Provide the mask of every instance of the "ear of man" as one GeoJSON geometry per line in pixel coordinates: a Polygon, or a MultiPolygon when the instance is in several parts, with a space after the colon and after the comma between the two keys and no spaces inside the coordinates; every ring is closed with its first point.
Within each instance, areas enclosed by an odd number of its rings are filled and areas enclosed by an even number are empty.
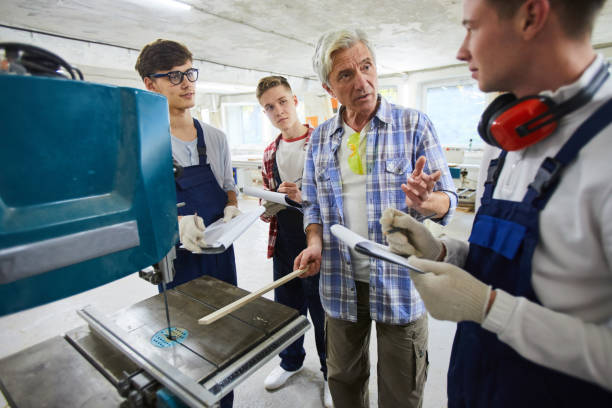
{"type": "Polygon", "coordinates": [[[155,83],[151,78],[147,77],[144,78],[144,83],[147,90],[150,91],[155,92],[159,92],[155,83]]]}
{"type": "Polygon", "coordinates": [[[332,97],[337,99],[335,93],[333,91],[327,84],[323,83],[322,86],[328,93],[332,97]]]}
{"type": "Polygon", "coordinates": [[[549,21],[551,12],[549,0],[526,0],[521,6],[515,16],[519,31],[522,35],[523,39],[530,40],[536,37],[544,28],[549,21]]]}

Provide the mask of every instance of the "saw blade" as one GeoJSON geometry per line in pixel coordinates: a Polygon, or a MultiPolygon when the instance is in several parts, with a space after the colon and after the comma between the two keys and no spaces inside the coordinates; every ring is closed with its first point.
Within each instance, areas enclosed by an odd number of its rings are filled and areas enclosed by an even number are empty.
{"type": "Polygon", "coordinates": [[[162,291],[164,299],[165,309],[167,321],[168,330],[168,334],[167,336],[169,340],[174,340],[173,335],[172,337],[170,318],[169,314],[168,301],[166,293],[166,284],[162,279],[162,291]]]}

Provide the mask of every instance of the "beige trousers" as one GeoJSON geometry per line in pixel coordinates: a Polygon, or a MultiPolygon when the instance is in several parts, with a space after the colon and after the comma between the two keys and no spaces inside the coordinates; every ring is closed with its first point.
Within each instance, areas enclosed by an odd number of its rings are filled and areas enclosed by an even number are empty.
{"type": "MultiPolygon", "coordinates": [[[[422,405],[424,385],[427,377],[428,365],[427,345],[428,337],[427,314],[405,325],[392,325],[376,322],[378,357],[377,365],[378,387],[378,408],[420,408],[422,405]]],[[[369,284],[357,282],[358,312],[358,321],[355,323],[326,316],[326,325],[328,381],[335,408],[369,408],[368,382],[370,373],[369,354],[369,346],[372,321],[369,312],[369,284]]]]}

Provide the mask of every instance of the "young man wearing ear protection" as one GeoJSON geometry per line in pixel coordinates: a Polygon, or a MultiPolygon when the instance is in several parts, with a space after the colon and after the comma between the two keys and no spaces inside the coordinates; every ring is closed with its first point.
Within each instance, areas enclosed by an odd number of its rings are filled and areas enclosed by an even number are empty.
{"type": "Polygon", "coordinates": [[[612,83],[603,57],[595,53],[591,45],[591,33],[596,15],[605,0],[464,0],[464,25],[468,33],[456,57],[467,64],[482,91],[512,92],[495,101],[484,114],[478,129],[486,141],[504,149],[498,159],[491,161],[482,200],[468,243],[449,239],[437,240],[409,216],[388,209],[380,220],[393,250],[411,256],[411,263],[426,273],[410,275],[433,317],[458,322],[448,375],[448,407],[519,407],[612,406],[612,205],[612,83]]]}

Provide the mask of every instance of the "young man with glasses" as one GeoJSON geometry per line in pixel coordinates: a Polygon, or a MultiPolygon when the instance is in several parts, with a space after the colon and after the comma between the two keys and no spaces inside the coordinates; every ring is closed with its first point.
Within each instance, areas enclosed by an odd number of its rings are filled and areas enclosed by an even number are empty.
{"type": "Polygon", "coordinates": [[[169,109],[172,152],[174,162],[183,167],[182,175],[176,179],[177,200],[186,204],[179,209],[179,233],[181,242],[188,251],[179,250],[175,261],[176,273],[175,279],[169,287],[173,287],[203,275],[211,275],[231,284],[237,285],[233,247],[221,255],[202,255],[200,245],[203,241],[203,237],[205,226],[223,217],[227,221],[239,214],[235,184],[233,178],[229,148],[226,137],[220,130],[199,121],[191,116],[190,109],[195,106],[195,83],[198,77],[198,70],[192,66],[192,53],[183,45],[173,41],[159,39],[143,47],[135,67],[142,78],[147,90],[161,94],[167,98],[169,109]]]}
{"type": "MultiPolygon", "coordinates": [[[[176,273],[174,281],[168,287],[170,288],[204,275],[212,276],[233,285],[237,284],[233,246],[222,254],[202,255],[200,246],[203,242],[205,226],[221,218],[227,221],[238,215],[236,188],[233,178],[229,148],[225,134],[220,130],[199,121],[191,116],[190,109],[195,106],[196,81],[198,77],[198,70],[192,67],[192,53],[183,45],[173,41],[158,39],[144,47],[138,57],[135,67],[143,80],[147,90],[161,94],[167,98],[169,110],[172,152],[174,162],[183,167],[182,173],[176,180],[177,202],[184,202],[185,206],[178,208],[179,220],[179,237],[185,249],[177,249],[177,256],[174,262],[176,273]]],[[[221,407],[231,407],[233,402],[233,392],[221,399],[221,407]]]]}
{"type": "MultiPolygon", "coordinates": [[[[266,189],[286,194],[294,201],[301,202],[301,181],[306,153],[313,128],[300,122],[296,109],[298,101],[286,79],[281,76],[269,76],[260,79],[256,91],[256,96],[271,124],[281,132],[264,151],[262,177],[266,189]]],[[[289,209],[280,204],[264,203],[266,210],[261,219],[270,223],[268,257],[273,257],[273,268],[274,280],[280,279],[293,271],[293,260],[306,246],[306,238],[303,228],[303,217],[301,212],[295,209],[289,209]]],[[[302,279],[295,279],[275,289],[275,301],[298,310],[305,317],[309,310],[314,329],[315,341],[324,379],[324,407],[332,407],[331,395],[326,380],[327,371],[325,347],[324,314],[319,295],[319,275],[302,279]]],[[[291,376],[301,370],[306,354],[303,345],[303,335],[280,353],[281,363],[269,374],[264,383],[266,390],[272,390],[282,387],[291,376]]]]}

